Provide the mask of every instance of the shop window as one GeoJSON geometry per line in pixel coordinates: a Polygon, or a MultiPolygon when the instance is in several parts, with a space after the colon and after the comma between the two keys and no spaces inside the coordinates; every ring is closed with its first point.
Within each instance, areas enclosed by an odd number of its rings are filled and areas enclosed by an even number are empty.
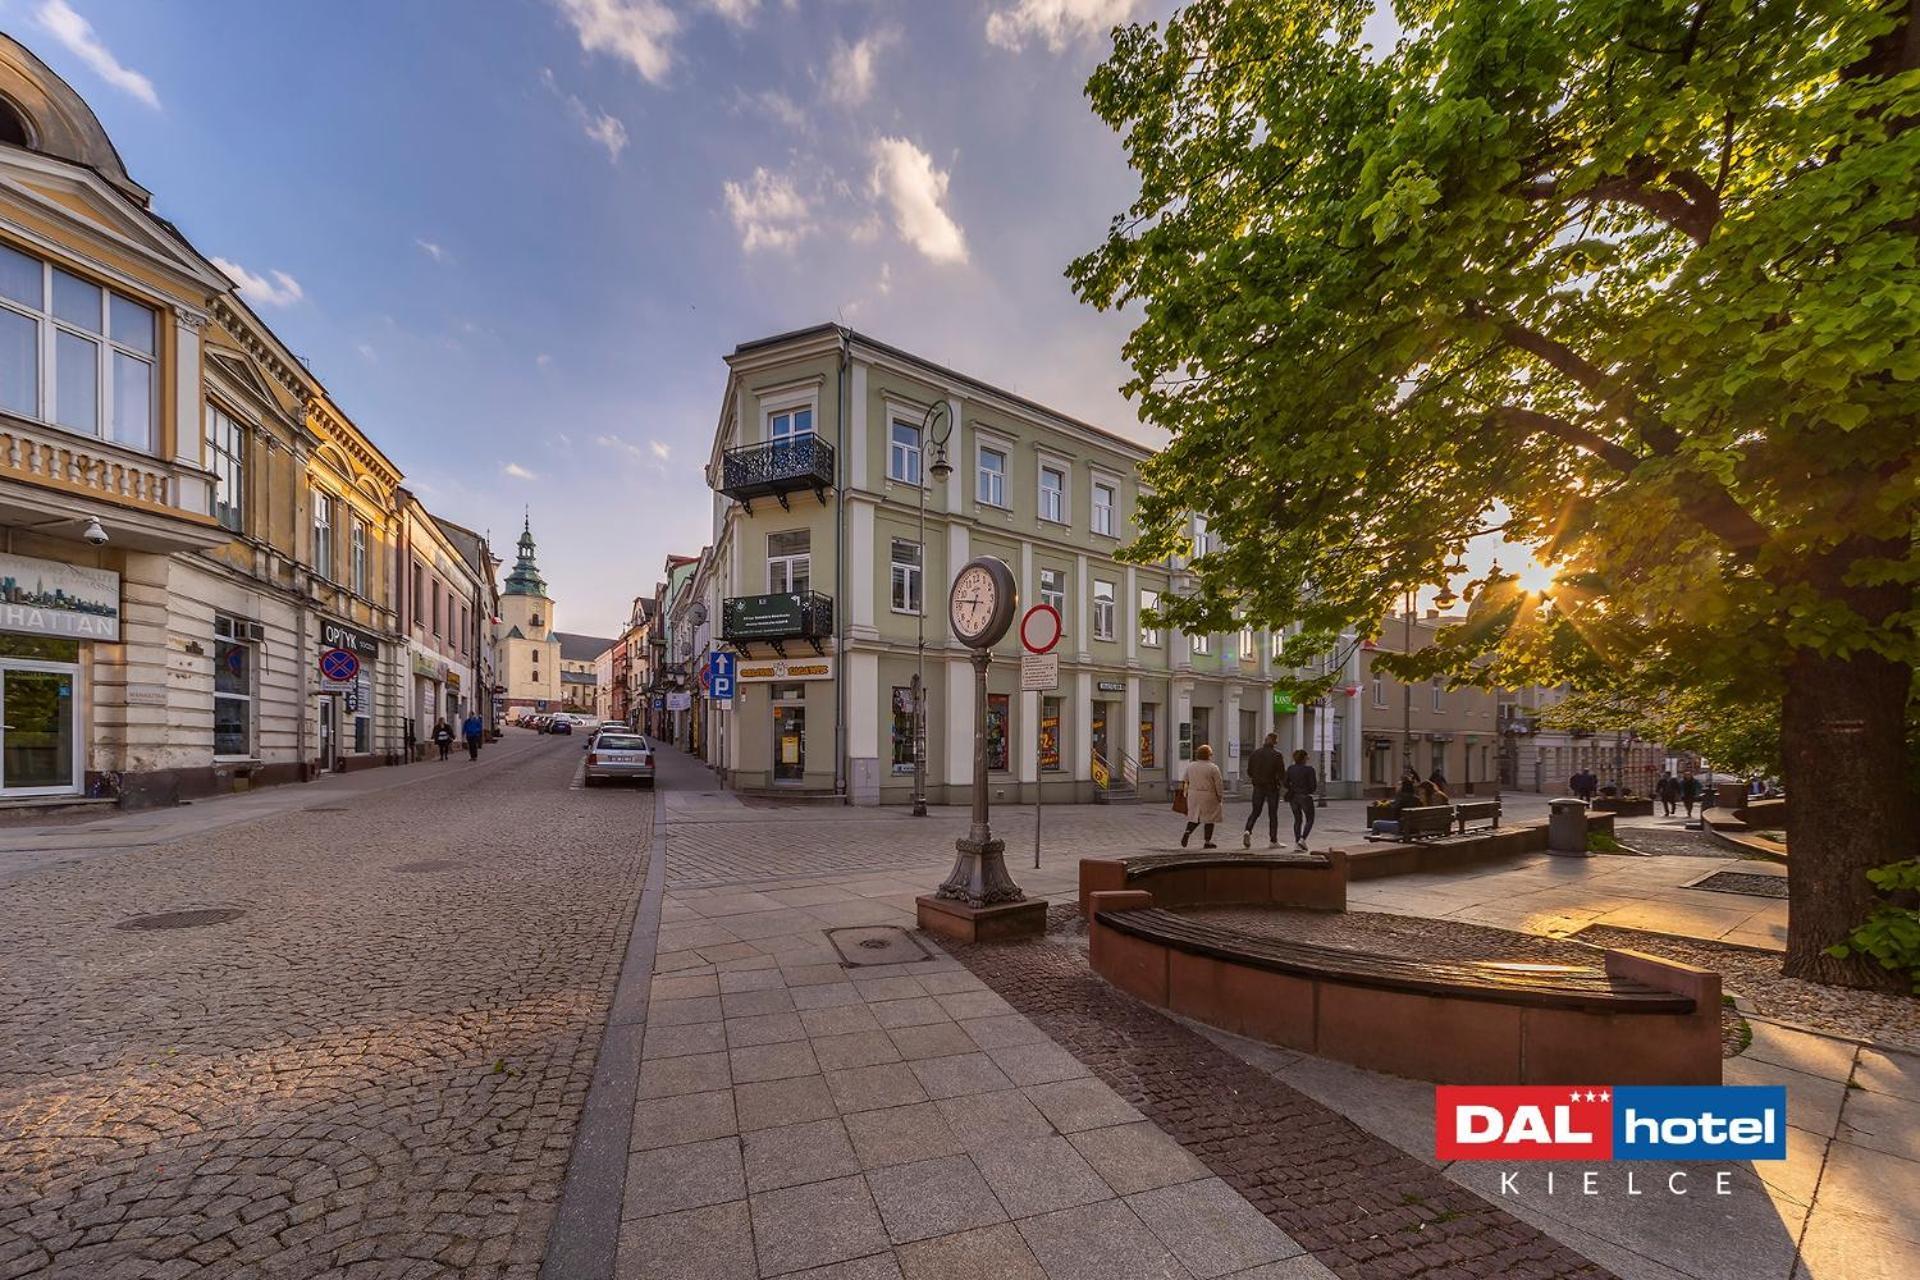
{"type": "Polygon", "coordinates": [[[988,767],[990,771],[1007,772],[1010,767],[1010,695],[989,693],[986,728],[988,767]]]}
{"type": "Polygon", "coordinates": [[[1061,720],[1063,700],[1057,697],[1043,697],[1041,707],[1041,719],[1039,729],[1039,767],[1042,772],[1062,770],[1061,720]]]}
{"type": "Polygon", "coordinates": [[[914,748],[914,702],[912,689],[908,686],[893,686],[892,690],[891,761],[893,775],[913,774],[915,757],[914,748]]]}
{"type": "Polygon", "coordinates": [[[1375,740],[1370,746],[1368,753],[1368,781],[1372,784],[1382,785],[1389,784],[1391,771],[1391,743],[1381,740],[1375,740]]]}
{"type": "Polygon", "coordinates": [[[1137,753],[1139,766],[1144,769],[1157,767],[1157,752],[1159,716],[1159,705],[1154,703],[1141,703],[1137,753]]]}
{"type": "Polygon", "coordinates": [[[244,620],[217,613],[214,618],[214,697],[213,754],[217,757],[250,757],[253,752],[253,674],[255,663],[255,649],[247,639],[250,625],[244,620]]]}

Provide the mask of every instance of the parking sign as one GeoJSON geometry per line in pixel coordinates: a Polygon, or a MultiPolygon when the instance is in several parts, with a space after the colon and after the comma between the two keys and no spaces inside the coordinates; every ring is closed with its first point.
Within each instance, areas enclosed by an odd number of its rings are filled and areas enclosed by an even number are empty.
{"type": "Polygon", "coordinates": [[[730,652],[716,651],[709,654],[709,695],[716,700],[731,700],[735,695],[737,668],[736,655],[730,652]]]}

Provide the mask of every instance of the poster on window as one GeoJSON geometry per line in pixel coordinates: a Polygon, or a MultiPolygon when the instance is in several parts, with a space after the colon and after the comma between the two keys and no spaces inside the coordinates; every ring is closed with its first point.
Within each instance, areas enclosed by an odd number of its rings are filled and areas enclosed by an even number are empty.
{"type": "Polygon", "coordinates": [[[891,745],[891,772],[895,775],[913,774],[915,760],[913,698],[911,688],[895,686],[892,690],[891,745]]]}
{"type": "Polygon", "coordinates": [[[989,770],[1004,772],[1009,769],[1010,712],[1010,694],[989,694],[986,729],[988,764],[989,770]]]}
{"type": "Polygon", "coordinates": [[[1057,699],[1045,699],[1039,729],[1039,768],[1044,771],[1058,771],[1061,767],[1060,716],[1061,702],[1057,699]]]}

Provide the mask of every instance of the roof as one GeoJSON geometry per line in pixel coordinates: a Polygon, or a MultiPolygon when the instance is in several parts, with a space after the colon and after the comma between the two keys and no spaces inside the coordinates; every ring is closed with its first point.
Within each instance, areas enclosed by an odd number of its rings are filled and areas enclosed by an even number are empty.
{"type": "Polygon", "coordinates": [[[596,637],[575,633],[555,631],[550,634],[560,643],[560,656],[563,661],[592,662],[617,642],[613,639],[596,637]]]}
{"type": "Polygon", "coordinates": [[[447,519],[429,512],[429,516],[459,552],[463,558],[482,580],[491,582],[490,551],[482,535],[447,519]]]}

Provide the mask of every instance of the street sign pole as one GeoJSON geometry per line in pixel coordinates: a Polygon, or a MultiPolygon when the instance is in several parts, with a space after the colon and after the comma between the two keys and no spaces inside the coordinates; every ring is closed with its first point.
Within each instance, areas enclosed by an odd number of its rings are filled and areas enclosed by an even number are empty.
{"type": "MultiPolygon", "coordinates": [[[[1043,603],[1030,607],[1022,617],[1019,628],[1020,639],[1026,654],[1021,658],[1021,691],[1050,691],[1058,688],[1058,656],[1053,651],[1061,636],[1062,622],[1058,611],[1050,605],[1043,603]]],[[[1034,868],[1041,868],[1044,780],[1036,758],[1035,828],[1034,833],[1034,868]]],[[[1056,752],[1060,748],[1056,737],[1056,752]]]]}

